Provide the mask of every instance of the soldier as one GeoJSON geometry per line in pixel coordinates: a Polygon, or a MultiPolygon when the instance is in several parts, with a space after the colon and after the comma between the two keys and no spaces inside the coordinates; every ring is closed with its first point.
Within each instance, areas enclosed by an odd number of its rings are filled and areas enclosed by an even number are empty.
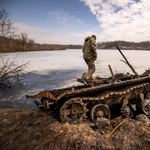
{"type": "Polygon", "coordinates": [[[93,34],[90,38],[90,36],[85,39],[83,50],[83,57],[85,61],[88,66],[88,72],[83,74],[82,78],[81,79],[82,82],[86,85],[88,85],[88,81],[91,77],[92,79],[92,75],[95,71],[95,65],[94,61],[97,59],[96,44],[96,36],[94,35],[93,34]]]}

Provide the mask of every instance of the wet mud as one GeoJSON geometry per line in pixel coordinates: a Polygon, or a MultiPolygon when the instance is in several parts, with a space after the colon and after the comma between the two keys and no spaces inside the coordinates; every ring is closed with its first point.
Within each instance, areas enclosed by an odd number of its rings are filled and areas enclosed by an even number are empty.
{"type": "Polygon", "coordinates": [[[97,150],[148,150],[150,146],[150,127],[148,126],[142,121],[132,118],[130,118],[125,121],[110,135],[110,134],[114,128],[120,124],[123,120],[122,116],[118,116],[111,119],[109,124],[101,129],[95,126],[96,125],[89,120],[85,122],[78,124],[61,123],[58,117],[58,114],[54,111],[31,110],[19,109],[0,109],[0,150],[8,150],[12,149],[19,150],[27,150],[25,149],[31,150],[35,149],[36,150],[79,150],[77,149],[88,150],[88,149],[97,150]],[[106,142],[106,138],[110,136],[106,142]]]}

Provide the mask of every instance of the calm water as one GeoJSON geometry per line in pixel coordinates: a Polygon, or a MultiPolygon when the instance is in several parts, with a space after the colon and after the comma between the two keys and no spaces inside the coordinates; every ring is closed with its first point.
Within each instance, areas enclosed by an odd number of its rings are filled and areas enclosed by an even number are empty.
{"type": "MultiPolygon", "coordinates": [[[[14,85],[10,90],[9,88],[5,89],[0,89],[0,108],[16,108],[37,109],[32,99],[26,99],[24,95],[31,94],[35,94],[41,91],[46,90],[53,90],[51,89],[66,87],[74,85],[78,85],[81,83],[76,82],[76,78],[80,78],[83,73],[87,71],[87,67],[82,57],[82,50],[67,50],[63,51],[46,51],[30,52],[10,53],[0,53],[0,57],[3,57],[4,62],[8,57],[10,61],[14,59],[17,54],[16,63],[17,65],[29,62],[25,72],[32,72],[22,80],[20,85],[14,85]]],[[[130,72],[129,73],[133,74],[130,68],[126,64],[122,62],[123,58],[121,54],[120,54],[118,50],[97,50],[98,56],[96,63],[95,61],[96,67],[96,72],[94,73],[95,77],[97,75],[101,77],[107,77],[111,76],[108,65],[111,65],[113,72],[124,73],[130,72]]],[[[136,51],[122,50],[122,51],[128,60],[139,74],[143,73],[146,69],[150,68],[150,51],[136,51]]],[[[1,60],[0,65],[3,65],[1,60]]]]}

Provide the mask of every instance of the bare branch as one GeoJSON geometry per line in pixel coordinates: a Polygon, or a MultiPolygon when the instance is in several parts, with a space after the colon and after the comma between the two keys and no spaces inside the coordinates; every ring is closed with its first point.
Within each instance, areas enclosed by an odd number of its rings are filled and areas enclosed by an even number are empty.
{"type": "Polygon", "coordinates": [[[14,28],[13,27],[13,23],[9,20],[8,16],[9,18],[9,13],[7,13],[5,9],[4,7],[1,11],[0,9],[0,35],[1,37],[5,37],[9,35],[11,35],[12,31],[13,33],[14,28]]]}
{"type": "Polygon", "coordinates": [[[11,87],[13,83],[18,82],[19,82],[21,77],[23,77],[27,74],[29,73],[25,73],[25,67],[26,67],[28,63],[25,63],[21,65],[17,65],[16,66],[15,61],[18,55],[10,62],[10,61],[8,58],[5,62],[2,58],[3,65],[1,66],[0,67],[0,88],[11,87]]]}

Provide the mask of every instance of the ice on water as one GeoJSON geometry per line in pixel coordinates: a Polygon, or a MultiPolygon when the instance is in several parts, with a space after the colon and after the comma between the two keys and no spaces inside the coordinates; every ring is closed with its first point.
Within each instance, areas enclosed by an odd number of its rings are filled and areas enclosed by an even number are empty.
{"type": "MultiPolygon", "coordinates": [[[[48,51],[22,52],[16,53],[0,53],[0,57],[3,57],[4,61],[8,58],[11,61],[18,55],[16,59],[16,64],[21,64],[29,62],[25,72],[32,72],[21,81],[22,85],[16,85],[11,89],[0,90],[0,99],[1,97],[0,106],[1,108],[5,108],[9,107],[14,108],[33,108],[35,107],[31,101],[26,99],[24,95],[36,93],[45,90],[51,90],[55,88],[59,88],[66,87],[74,85],[78,85],[81,84],[76,81],[76,78],[80,78],[84,72],[86,72],[88,68],[83,59],[82,52],[81,48],[76,50],[70,50],[48,51]]],[[[124,63],[119,60],[124,60],[122,56],[118,50],[97,50],[98,56],[96,63],[95,61],[96,67],[96,72],[93,74],[96,76],[107,77],[111,76],[108,66],[110,64],[114,74],[116,72],[121,73],[125,73],[129,72],[129,73],[133,74],[130,68],[124,63]]],[[[150,68],[150,51],[121,50],[128,60],[135,69],[138,74],[143,73],[146,69],[150,68]]]]}

